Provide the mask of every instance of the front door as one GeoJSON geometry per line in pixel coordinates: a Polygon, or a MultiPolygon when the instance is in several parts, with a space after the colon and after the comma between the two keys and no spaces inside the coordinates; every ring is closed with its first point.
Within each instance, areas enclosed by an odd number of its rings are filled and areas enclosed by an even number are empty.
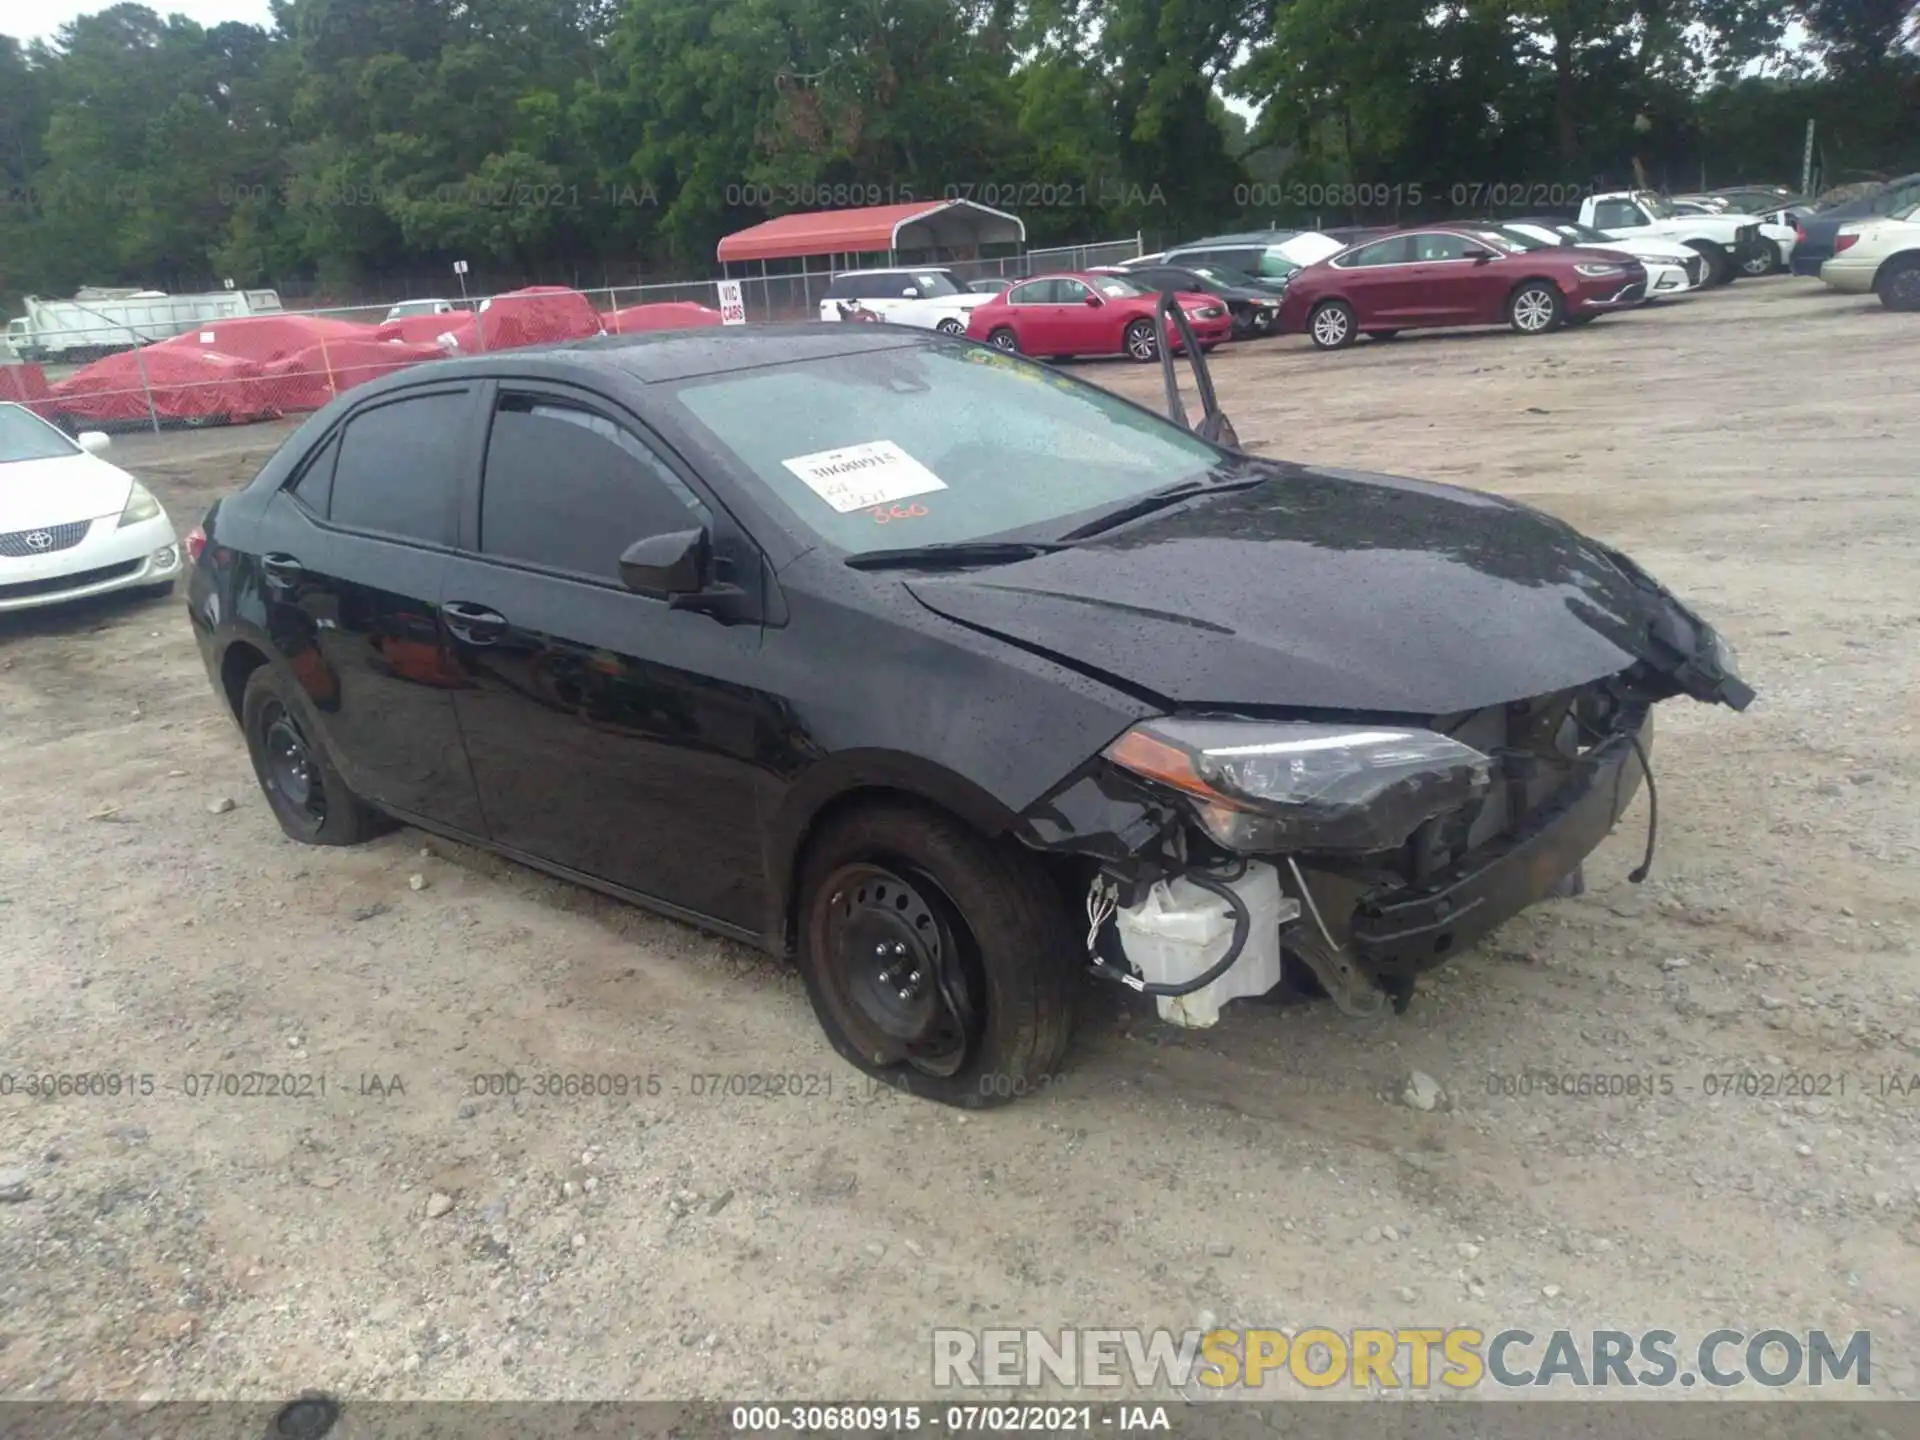
{"type": "Polygon", "coordinates": [[[479,493],[462,553],[448,562],[442,594],[459,665],[469,683],[454,698],[491,839],[503,846],[743,929],[759,929],[764,882],[756,809],[757,760],[776,750],[779,710],[751,686],[760,641],[759,624],[731,624],[628,591],[619,583],[619,554],[640,538],[708,526],[722,578],[756,591],[762,580],[761,557],[723,514],[710,508],[632,419],[595,398],[568,389],[502,381],[495,401],[479,493]]]}

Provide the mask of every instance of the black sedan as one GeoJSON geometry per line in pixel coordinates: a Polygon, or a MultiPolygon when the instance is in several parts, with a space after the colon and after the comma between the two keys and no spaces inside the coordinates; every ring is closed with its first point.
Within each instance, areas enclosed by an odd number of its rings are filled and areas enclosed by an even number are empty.
{"type": "Polygon", "coordinates": [[[1249,457],[1064,373],[975,344],[905,327],[805,325],[634,335],[429,363],[357,387],[308,420],[245,488],[217,503],[190,537],[189,611],[213,686],[241,729],[264,795],[286,834],[310,844],[349,845],[405,820],[797,959],[819,1021],[846,1060],[913,1093],[976,1107],[1030,1092],[1061,1065],[1078,987],[1096,976],[1155,998],[1178,1023],[1208,1024],[1214,998],[1271,987],[1283,954],[1350,1010],[1405,1002],[1414,978],[1569,879],[1641,785],[1654,704],[1677,694],[1742,708],[1750,697],[1716,632],[1623,556],[1518,503],[1452,487],[1249,457]]]}
{"type": "Polygon", "coordinates": [[[1231,338],[1244,339],[1272,333],[1285,287],[1285,280],[1264,280],[1229,268],[1209,266],[1136,265],[1112,272],[1165,292],[1210,294],[1226,303],[1232,318],[1231,338]]]}

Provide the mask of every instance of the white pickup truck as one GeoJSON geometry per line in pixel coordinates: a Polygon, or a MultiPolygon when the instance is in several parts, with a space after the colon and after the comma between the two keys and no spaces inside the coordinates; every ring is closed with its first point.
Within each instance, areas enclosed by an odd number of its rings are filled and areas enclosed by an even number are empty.
{"type": "Polygon", "coordinates": [[[1648,191],[1622,191],[1590,196],[1581,207],[1579,222],[1619,240],[1654,235],[1681,243],[1700,254],[1707,264],[1706,285],[1724,284],[1740,275],[1763,275],[1789,264],[1796,235],[1792,228],[1745,214],[1688,214],[1648,191]]]}

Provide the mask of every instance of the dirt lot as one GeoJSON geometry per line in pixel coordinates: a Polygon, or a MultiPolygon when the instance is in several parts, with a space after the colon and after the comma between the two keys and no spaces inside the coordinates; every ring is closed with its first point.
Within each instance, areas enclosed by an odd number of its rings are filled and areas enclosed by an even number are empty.
{"type": "MultiPolygon", "coordinates": [[[[99,605],[0,624],[0,1077],[0,1251],[0,1394],[278,1398],[304,1387],[387,1397],[896,1397],[929,1394],[933,1326],[1444,1325],[1872,1330],[1875,1393],[1920,1397],[1920,1023],[1920,743],[1916,723],[1920,327],[1802,280],[1772,280],[1533,341],[1497,333],[1414,338],[1323,356],[1294,338],[1219,355],[1219,386],[1243,437],[1263,452],[1468,483],[1531,501],[1628,550],[1728,630],[1762,699],[1745,716],[1674,701],[1655,752],[1662,820],[1653,879],[1627,884],[1644,839],[1644,798],[1590,866],[1587,895],[1542,905],[1436,976],[1403,1019],[1350,1021],[1327,1006],[1242,1005],[1214,1032],[1171,1032],[1115,991],[1094,996],[1068,1078],[1043,1098],[971,1116],[863,1089],[820,1038],[796,977],[761,955],[410,831],[353,852],[304,850],[280,837],[201,669],[178,603],[99,605]],[[659,1075],[656,1098],[531,1101],[474,1094],[474,1077],[507,1070],[659,1075]],[[1527,1068],[1674,1077],[1671,1096],[1600,1100],[1489,1093],[1527,1068]],[[193,1076],[243,1070],[325,1076],[326,1092],[293,1099],[189,1097],[193,1076]],[[30,1100],[23,1076],[70,1071],[154,1076],[154,1094],[30,1100]],[[1707,1095],[1712,1075],[1833,1076],[1819,1099],[1707,1095]],[[809,1098],[732,1098],[705,1075],[818,1075],[809,1098]],[[1400,1099],[1415,1067],[1448,1092],[1431,1113],[1400,1099]]],[[[115,455],[158,491],[183,529],[281,438],[266,430],[119,440],[115,455]]],[[[1088,373],[1150,399],[1158,376],[1115,363],[1088,373]]]]}

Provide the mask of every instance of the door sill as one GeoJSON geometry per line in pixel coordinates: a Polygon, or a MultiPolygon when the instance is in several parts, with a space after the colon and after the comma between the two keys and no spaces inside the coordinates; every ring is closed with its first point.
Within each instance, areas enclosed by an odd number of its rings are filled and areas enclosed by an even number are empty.
{"type": "Polygon", "coordinates": [[[762,931],[737,925],[510,847],[452,826],[436,822],[410,812],[384,806],[382,811],[403,824],[497,855],[533,869],[598,892],[646,910],[720,936],[771,951],[762,931]]]}

